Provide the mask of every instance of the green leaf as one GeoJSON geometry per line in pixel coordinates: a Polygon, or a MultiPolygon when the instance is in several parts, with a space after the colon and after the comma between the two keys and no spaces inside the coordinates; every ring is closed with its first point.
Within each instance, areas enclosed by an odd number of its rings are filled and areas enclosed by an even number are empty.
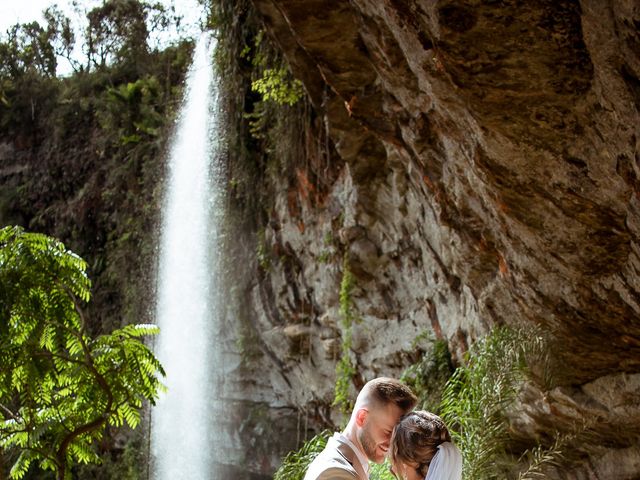
{"type": "Polygon", "coordinates": [[[20,454],[18,458],[12,467],[9,474],[10,478],[19,479],[23,478],[26,474],[32,462],[35,460],[33,451],[28,450],[23,450],[20,454]]]}
{"type": "Polygon", "coordinates": [[[99,460],[92,447],[101,438],[107,425],[136,427],[140,424],[142,400],[154,402],[163,387],[158,377],[165,374],[160,364],[143,342],[145,338],[158,332],[155,325],[129,325],[111,333],[92,338],[84,328],[83,310],[90,297],[90,281],[86,274],[86,263],[57,240],[41,234],[28,233],[17,227],[0,228],[0,327],[0,371],[0,402],[16,407],[12,413],[0,409],[0,445],[3,449],[19,453],[10,473],[12,478],[22,478],[32,463],[37,461],[42,469],[58,470],[61,466],[51,459],[59,458],[61,446],[67,474],[72,463],[95,463],[99,460]]]}

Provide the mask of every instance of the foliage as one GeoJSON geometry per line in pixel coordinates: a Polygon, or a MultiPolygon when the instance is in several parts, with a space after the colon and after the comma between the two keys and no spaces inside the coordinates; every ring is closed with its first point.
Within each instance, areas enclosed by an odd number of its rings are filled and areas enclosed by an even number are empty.
{"type": "MultiPolygon", "coordinates": [[[[324,430],[303,444],[303,446],[297,450],[288,453],[283,460],[280,466],[273,476],[274,480],[303,480],[304,476],[309,465],[315,458],[325,447],[332,433],[328,430],[324,430]]],[[[381,464],[370,463],[370,480],[394,480],[389,470],[389,463],[386,461],[381,464]]]]}
{"type": "Polygon", "coordinates": [[[56,74],[57,58],[53,44],[58,34],[50,28],[45,28],[35,22],[12,26],[0,40],[0,129],[19,129],[23,134],[31,131],[38,110],[51,104],[56,86],[53,80],[56,74]]]}
{"type": "MultiPolygon", "coordinates": [[[[283,116],[282,107],[293,106],[305,97],[301,82],[293,77],[279,50],[275,49],[265,38],[264,30],[260,30],[253,37],[250,43],[245,45],[239,56],[251,64],[251,91],[260,94],[260,100],[253,102],[253,111],[244,113],[244,118],[248,120],[249,129],[254,139],[267,140],[274,128],[273,121],[283,122],[279,119],[283,116]]],[[[267,149],[274,148],[267,145],[267,149]]]]}
{"type": "MultiPolygon", "coordinates": [[[[99,480],[141,480],[148,477],[149,461],[147,457],[148,443],[148,437],[149,432],[145,432],[143,428],[139,428],[132,432],[128,432],[127,439],[122,447],[111,450],[108,455],[101,456],[101,460],[100,464],[87,464],[77,465],[73,470],[73,478],[99,480]]],[[[41,480],[39,476],[37,480],[41,480]]]]}
{"type": "Polygon", "coordinates": [[[130,68],[136,69],[149,59],[149,38],[151,33],[165,31],[172,26],[178,26],[181,19],[158,2],[152,4],[142,0],[107,0],[87,13],[88,26],[84,32],[82,46],[87,61],[83,64],[72,55],[77,38],[70,19],[55,5],[44,10],[45,26],[35,21],[11,26],[0,43],[0,76],[15,78],[31,73],[55,78],[59,57],[65,58],[76,72],[103,69],[112,64],[126,65],[130,68]]]}
{"type": "MultiPolygon", "coordinates": [[[[0,225],[21,224],[32,230],[45,231],[62,239],[85,258],[96,286],[91,303],[85,306],[86,332],[89,337],[132,322],[143,323],[150,312],[147,299],[154,283],[147,281],[157,238],[148,232],[155,230],[159,212],[165,141],[180,102],[182,84],[193,42],[186,40],[159,51],[151,49],[152,36],[141,42],[125,36],[141,31],[123,23],[122,36],[115,39],[104,67],[88,59],[89,51],[73,65],[76,74],[56,78],[54,64],[69,57],[75,43],[86,41],[87,31],[73,31],[67,18],[53,6],[45,12],[45,22],[15,26],[0,38],[0,141],[9,144],[17,154],[7,157],[9,171],[0,196],[0,225]],[[119,48],[126,44],[139,49],[139,54],[119,48]]],[[[119,431],[118,442],[133,434],[124,428],[108,427],[98,450],[103,461],[108,463],[118,457],[111,431],[119,431]]],[[[137,2],[145,8],[147,33],[164,28],[150,2],[137,2]]],[[[16,460],[18,448],[3,453],[0,463],[7,466],[16,460]]],[[[128,14],[126,10],[112,10],[109,16],[128,14]]],[[[37,478],[50,478],[51,473],[36,472],[37,478]]],[[[125,478],[120,471],[112,478],[125,478]]]]}
{"type": "MultiPolygon", "coordinates": [[[[277,191],[285,184],[293,190],[299,183],[298,172],[302,171],[316,191],[305,200],[314,202],[318,200],[331,183],[324,177],[336,174],[342,162],[337,155],[331,156],[328,150],[333,146],[325,136],[326,130],[311,106],[306,94],[292,105],[268,99],[251,87],[256,81],[261,85],[265,69],[271,69],[276,76],[283,77],[277,71],[288,71],[289,67],[282,55],[282,51],[265,35],[263,21],[250,0],[202,0],[210,9],[209,23],[216,26],[219,36],[216,59],[222,79],[222,87],[231,124],[228,134],[229,153],[233,159],[230,174],[235,180],[233,194],[237,205],[244,210],[248,219],[257,213],[263,217],[256,220],[258,225],[265,224],[277,191]]],[[[297,82],[287,73],[285,83],[293,87],[297,82]]],[[[284,93],[296,92],[292,99],[303,90],[284,87],[284,93]]]]}
{"type": "Polygon", "coordinates": [[[343,414],[348,415],[353,408],[353,404],[349,394],[350,385],[352,384],[352,379],[356,372],[354,363],[351,357],[352,337],[352,326],[358,319],[352,297],[355,284],[354,276],[350,270],[348,252],[345,252],[343,263],[343,273],[340,290],[340,309],[342,333],[341,356],[336,367],[336,381],[333,405],[339,407],[343,414]]]}
{"type": "Polygon", "coordinates": [[[265,229],[261,228],[258,232],[257,238],[256,254],[258,262],[260,266],[265,272],[270,270],[271,264],[271,259],[267,243],[265,229]]]}
{"type": "Polygon", "coordinates": [[[278,68],[265,68],[262,73],[262,77],[257,79],[252,82],[252,89],[261,94],[264,101],[273,101],[279,104],[288,105],[293,105],[299,101],[304,95],[302,84],[299,80],[292,78],[290,71],[283,67],[278,68]]]}
{"type": "Polygon", "coordinates": [[[148,40],[151,32],[155,30],[166,30],[170,25],[179,23],[179,19],[175,17],[159,2],[153,3],[137,0],[107,0],[101,5],[88,12],[87,17],[89,23],[86,31],[85,42],[87,61],[87,69],[95,68],[103,69],[109,64],[116,62],[126,63],[132,66],[143,63],[148,57],[149,49],[148,40]]]}
{"type": "MultiPolygon", "coordinates": [[[[468,354],[467,363],[456,370],[446,385],[441,405],[441,415],[451,430],[453,439],[462,451],[464,469],[462,478],[470,480],[498,479],[505,477],[505,471],[511,469],[515,463],[506,451],[509,440],[508,409],[514,404],[517,395],[525,381],[527,372],[527,357],[544,355],[544,341],[539,333],[530,329],[520,329],[498,328],[472,346],[468,354]]],[[[546,462],[545,458],[552,457],[553,449],[545,451],[541,450],[536,453],[538,459],[546,462]]]]}
{"type": "Polygon", "coordinates": [[[164,373],[158,361],[140,339],[158,332],[153,325],[128,325],[111,333],[93,337],[88,334],[84,308],[90,297],[90,282],[86,274],[86,263],[57,240],[41,234],[27,233],[18,227],[5,227],[0,232],[0,429],[0,448],[21,452],[10,473],[10,478],[23,478],[31,465],[37,462],[42,469],[55,471],[59,480],[69,477],[69,466],[74,463],[87,463],[100,461],[91,446],[102,437],[107,426],[136,428],[140,421],[140,410],[144,400],[154,402],[162,386],[157,375],[164,373]]]}
{"type": "Polygon", "coordinates": [[[155,237],[147,233],[154,230],[157,221],[164,145],[179,103],[181,84],[190,56],[191,43],[186,41],[160,52],[152,52],[150,61],[136,67],[144,72],[140,78],[128,77],[118,68],[89,73],[84,72],[65,78],[29,77],[30,81],[5,78],[6,105],[0,105],[0,139],[10,143],[20,140],[15,150],[28,149],[34,164],[29,166],[29,172],[37,171],[38,175],[11,175],[1,201],[0,220],[3,224],[18,223],[62,238],[89,261],[93,278],[100,287],[90,309],[98,312],[102,318],[94,318],[95,324],[106,322],[107,327],[116,326],[111,322],[123,314],[138,318],[147,308],[143,301],[148,282],[139,281],[145,275],[154,253],[155,237]],[[123,304],[133,312],[124,311],[123,304]]]}
{"type": "Polygon", "coordinates": [[[424,338],[419,337],[415,340],[416,345],[425,344],[422,356],[418,362],[409,366],[401,375],[401,381],[410,386],[419,399],[418,408],[431,411],[437,414],[442,397],[442,392],[453,371],[450,352],[446,341],[438,340],[427,334],[424,338]]]}
{"type": "Polygon", "coordinates": [[[576,433],[559,434],[556,432],[554,442],[549,446],[538,445],[531,449],[526,450],[521,457],[520,461],[524,460],[526,464],[526,468],[518,474],[517,480],[535,480],[547,478],[544,473],[545,467],[556,465],[559,459],[563,457],[565,448],[569,442],[576,438],[576,433]]]}
{"type": "Polygon", "coordinates": [[[77,63],[72,54],[76,43],[76,35],[71,25],[71,21],[55,4],[45,10],[43,14],[47,24],[47,30],[50,36],[49,42],[52,49],[55,53],[57,57],[61,57],[66,59],[72,67],[77,67],[77,63]]]}
{"type": "Polygon", "coordinates": [[[44,28],[36,22],[17,24],[8,29],[6,36],[6,40],[0,43],[0,76],[5,77],[21,78],[29,74],[36,74],[48,77],[54,77],[56,73],[57,62],[55,50],[52,43],[57,35],[56,31],[50,28],[44,28]]]}
{"type": "Polygon", "coordinates": [[[329,431],[326,430],[321,432],[303,444],[301,448],[295,451],[288,453],[283,460],[281,465],[273,476],[274,480],[303,480],[304,476],[309,465],[322,450],[324,449],[331,434],[329,431]]]}
{"type": "Polygon", "coordinates": [[[381,464],[378,464],[370,462],[370,466],[369,477],[370,480],[394,480],[394,478],[390,471],[390,465],[388,459],[385,459],[385,462],[381,464]]]}
{"type": "Polygon", "coordinates": [[[162,117],[157,108],[161,101],[161,88],[156,76],[148,76],[138,80],[107,89],[103,101],[105,108],[98,112],[98,117],[101,127],[104,131],[114,135],[123,146],[129,143],[140,143],[143,139],[156,137],[163,122],[162,117]]]}
{"type": "MultiPolygon", "coordinates": [[[[118,89],[120,83],[134,82],[153,73],[158,77],[173,77],[171,66],[159,62],[164,53],[149,50],[149,34],[179,24],[179,17],[172,16],[160,3],[152,4],[137,0],[109,0],[87,13],[88,26],[82,42],[86,59],[86,63],[72,55],[76,42],[76,36],[70,20],[55,5],[44,11],[45,25],[35,22],[13,25],[0,39],[0,126],[21,135],[36,129],[45,112],[64,106],[67,99],[59,99],[59,93],[65,83],[75,84],[84,82],[95,89],[83,95],[97,96],[108,86],[118,89]],[[77,74],[75,78],[61,79],[56,77],[59,58],[66,58],[77,74]],[[101,74],[91,77],[90,72],[101,74]]],[[[164,110],[161,105],[167,102],[169,96],[165,95],[157,101],[158,111],[164,110]]],[[[168,81],[162,85],[161,91],[176,84],[168,81]]],[[[78,98],[73,98],[70,103],[75,104],[78,98]]]]}
{"type": "MultiPolygon", "coordinates": [[[[288,67],[281,56],[277,55],[269,55],[270,50],[262,47],[264,36],[264,32],[261,31],[255,36],[252,63],[259,77],[252,81],[252,90],[261,94],[263,101],[272,101],[281,105],[293,105],[303,98],[304,94],[302,83],[293,77],[288,67]]],[[[244,57],[249,57],[253,49],[246,45],[240,55],[244,57]]]]}

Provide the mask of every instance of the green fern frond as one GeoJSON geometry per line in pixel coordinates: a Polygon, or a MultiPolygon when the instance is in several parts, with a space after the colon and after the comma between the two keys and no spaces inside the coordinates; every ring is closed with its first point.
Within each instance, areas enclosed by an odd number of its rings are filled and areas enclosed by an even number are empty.
{"type": "Polygon", "coordinates": [[[281,465],[275,473],[273,479],[276,480],[302,480],[309,465],[315,458],[325,447],[332,432],[325,430],[304,443],[302,447],[295,451],[288,453],[283,460],[281,465]]]}
{"type": "Polygon", "coordinates": [[[462,451],[464,468],[462,477],[467,480],[501,479],[500,465],[502,460],[506,455],[506,446],[509,439],[506,412],[513,403],[526,377],[526,355],[541,348],[542,343],[533,331],[498,328],[476,343],[469,351],[467,363],[456,370],[445,386],[440,407],[441,415],[451,430],[454,441],[462,451]]]}
{"type": "Polygon", "coordinates": [[[35,459],[34,453],[30,450],[23,450],[20,454],[18,458],[12,467],[9,474],[10,478],[19,480],[23,478],[26,474],[28,472],[29,468],[35,459]]]}
{"type": "Polygon", "coordinates": [[[45,235],[27,233],[19,227],[0,228],[0,322],[7,327],[0,330],[0,403],[17,406],[15,413],[0,409],[0,447],[4,450],[20,452],[11,471],[11,478],[22,478],[34,460],[44,469],[70,471],[69,465],[61,465],[53,459],[60,458],[59,448],[66,446],[62,454],[67,463],[94,463],[99,460],[91,447],[99,439],[106,424],[138,426],[141,420],[140,411],[143,400],[154,402],[162,388],[158,375],[165,375],[162,366],[143,342],[145,336],[156,334],[158,330],[154,325],[130,325],[121,330],[91,339],[84,330],[80,313],[84,303],[89,301],[91,284],[86,273],[86,263],[79,257],[66,249],[62,243],[45,235]],[[73,434],[86,429],[82,435],[73,434]]]}

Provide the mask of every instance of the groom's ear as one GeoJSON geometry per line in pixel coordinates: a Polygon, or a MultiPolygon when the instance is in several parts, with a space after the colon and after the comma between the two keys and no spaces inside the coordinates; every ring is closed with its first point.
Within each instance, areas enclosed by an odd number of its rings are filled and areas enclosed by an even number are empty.
{"type": "Polygon", "coordinates": [[[365,408],[360,408],[356,413],[355,419],[357,427],[362,427],[364,424],[369,413],[367,409],[365,408]]]}

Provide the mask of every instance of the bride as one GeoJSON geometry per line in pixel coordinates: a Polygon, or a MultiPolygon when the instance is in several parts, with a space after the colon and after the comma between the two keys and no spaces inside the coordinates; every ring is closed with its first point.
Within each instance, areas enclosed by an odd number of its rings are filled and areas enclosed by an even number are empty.
{"type": "Polygon", "coordinates": [[[459,449],[452,443],[449,432],[441,418],[436,415],[426,411],[414,411],[405,415],[394,429],[392,436],[390,452],[391,472],[397,480],[462,480],[462,458],[459,449]]]}

